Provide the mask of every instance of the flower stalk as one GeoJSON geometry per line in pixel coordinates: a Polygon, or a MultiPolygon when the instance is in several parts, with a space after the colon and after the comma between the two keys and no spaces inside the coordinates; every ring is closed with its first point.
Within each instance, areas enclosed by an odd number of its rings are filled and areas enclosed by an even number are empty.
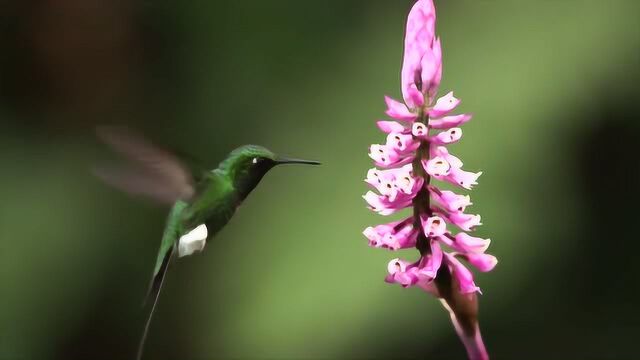
{"type": "Polygon", "coordinates": [[[442,55],[440,41],[435,34],[436,13],[432,0],[418,0],[410,11],[407,22],[401,84],[404,103],[385,96],[387,107],[386,114],[394,121],[380,121],[376,124],[386,135],[386,143],[371,145],[369,154],[377,167],[369,170],[365,181],[374,189],[364,196],[371,210],[385,216],[395,214],[404,209],[412,208],[412,214],[405,219],[365,229],[364,233],[372,247],[394,250],[416,248],[420,254],[419,260],[412,262],[394,258],[388,265],[388,275],[385,281],[407,287],[417,286],[439,298],[450,314],[453,324],[465,347],[470,359],[489,359],[479,329],[477,293],[481,292],[474,282],[473,275],[461,261],[467,262],[483,273],[490,271],[497,265],[497,258],[485,253],[491,240],[468,235],[482,223],[479,215],[465,213],[466,208],[472,205],[470,197],[437,187],[432,181],[447,183],[464,190],[471,190],[481,174],[462,170],[463,162],[449,152],[446,146],[461,140],[463,130],[458,127],[472,119],[470,114],[449,115],[462,102],[450,92],[436,99],[442,75],[442,55]],[[459,229],[455,235],[450,228],[459,229]]]}

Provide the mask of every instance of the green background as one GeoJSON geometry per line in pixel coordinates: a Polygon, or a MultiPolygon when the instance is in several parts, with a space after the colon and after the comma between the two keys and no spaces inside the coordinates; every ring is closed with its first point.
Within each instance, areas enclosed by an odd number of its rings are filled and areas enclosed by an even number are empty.
{"type": "MultiPolygon", "coordinates": [[[[368,189],[362,180],[371,166],[367,145],[385,141],[374,122],[384,117],[383,94],[398,98],[404,22],[412,1],[355,0],[299,1],[288,0],[204,1],[48,1],[0,2],[0,359],[133,358],[144,316],[140,309],[168,209],[125,195],[98,182],[89,169],[111,157],[109,151],[95,141],[92,128],[103,123],[127,124],[162,144],[190,153],[212,167],[234,147],[248,143],[261,144],[283,154],[323,161],[322,168],[284,167],[271,172],[202,255],[179,261],[169,274],[147,345],[147,359],[452,358],[464,358],[464,352],[439,302],[418,290],[384,284],[387,262],[394,257],[416,258],[417,251],[395,253],[369,248],[361,232],[367,226],[388,221],[367,211],[361,197],[368,189]]],[[[471,197],[484,222],[477,235],[493,239],[490,251],[501,260],[494,272],[476,276],[481,289],[481,327],[489,351],[496,358],[630,358],[636,354],[635,339],[640,330],[636,296],[637,212],[638,197],[637,114],[640,55],[640,3],[632,0],[591,1],[436,0],[444,57],[443,93],[452,89],[462,101],[461,111],[475,113],[460,144],[451,147],[471,171],[485,172],[471,197]]]]}

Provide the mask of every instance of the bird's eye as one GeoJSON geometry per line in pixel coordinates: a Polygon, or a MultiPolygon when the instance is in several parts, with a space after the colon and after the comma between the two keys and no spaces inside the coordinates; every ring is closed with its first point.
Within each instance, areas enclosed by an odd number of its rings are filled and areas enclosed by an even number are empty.
{"type": "Polygon", "coordinates": [[[253,158],[252,162],[253,164],[257,164],[259,160],[258,158],[253,158]]]}

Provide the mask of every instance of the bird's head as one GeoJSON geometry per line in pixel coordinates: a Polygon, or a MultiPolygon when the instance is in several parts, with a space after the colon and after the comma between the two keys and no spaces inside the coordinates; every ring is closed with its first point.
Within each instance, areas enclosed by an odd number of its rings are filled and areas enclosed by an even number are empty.
{"type": "Polygon", "coordinates": [[[248,195],[257,185],[266,173],[274,167],[278,165],[287,164],[297,164],[318,165],[321,163],[314,161],[297,159],[282,157],[263,147],[255,145],[245,145],[234,150],[220,166],[220,169],[227,173],[233,181],[235,186],[240,192],[244,196],[248,195]]]}

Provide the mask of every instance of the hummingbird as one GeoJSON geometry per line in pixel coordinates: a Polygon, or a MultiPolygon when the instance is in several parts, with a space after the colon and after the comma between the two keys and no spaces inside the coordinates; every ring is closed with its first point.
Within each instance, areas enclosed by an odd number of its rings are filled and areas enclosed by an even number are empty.
{"type": "Polygon", "coordinates": [[[203,250],[207,239],[213,237],[226,226],[240,205],[257,186],[268,171],[279,165],[292,164],[321,165],[318,161],[304,160],[279,156],[264,147],[256,145],[245,145],[234,150],[214,169],[209,170],[195,165],[186,158],[161,148],[141,137],[123,128],[98,128],[98,136],[116,152],[129,159],[130,164],[129,168],[98,168],[93,172],[105,182],[130,194],[141,195],[171,206],[162,237],[145,302],[152,301],[138,349],[137,360],[142,358],[145,343],[169,265],[176,258],[184,257],[203,250]]]}

